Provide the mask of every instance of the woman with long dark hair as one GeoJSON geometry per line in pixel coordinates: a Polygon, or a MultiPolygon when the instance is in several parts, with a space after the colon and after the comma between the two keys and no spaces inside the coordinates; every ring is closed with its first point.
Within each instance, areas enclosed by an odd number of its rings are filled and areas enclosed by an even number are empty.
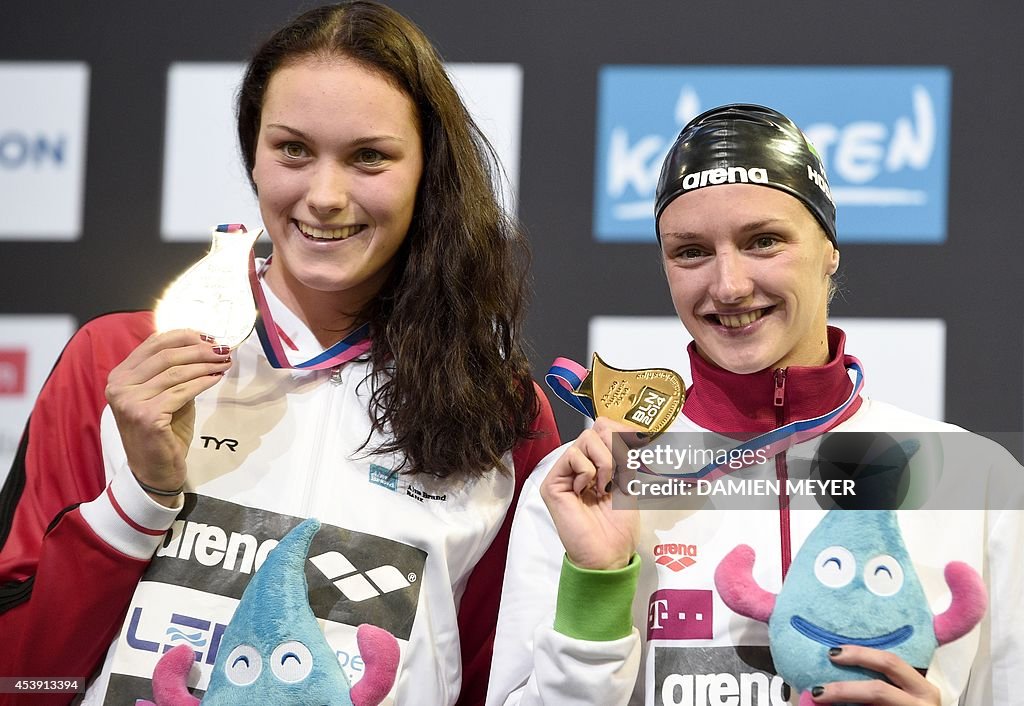
{"type": "Polygon", "coordinates": [[[238,95],[238,136],[274,254],[252,263],[252,288],[260,309],[258,333],[231,350],[199,330],[177,329],[155,333],[149,312],[107,315],[89,323],[72,339],[38,401],[3,499],[10,525],[0,567],[5,589],[1,664],[20,675],[95,674],[86,703],[119,703],[148,695],[146,681],[173,633],[187,635],[198,656],[192,686],[206,688],[218,641],[240,591],[272,546],[304,516],[324,523],[312,551],[333,557],[318,592],[325,633],[351,675],[363,669],[352,636],[359,622],[375,623],[399,639],[401,662],[393,695],[398,703],[445,704],[482,697],[508,530],[508,512],[528,471],[558,440],[550,410],[533,384],[521,337],[527,260],[524,236],[496,198],[497,160],[456,93],[435,50],[419,29],[398,13],[373,2],[350,2],[310,10],[275,33],[252,57],[238,95]]]}

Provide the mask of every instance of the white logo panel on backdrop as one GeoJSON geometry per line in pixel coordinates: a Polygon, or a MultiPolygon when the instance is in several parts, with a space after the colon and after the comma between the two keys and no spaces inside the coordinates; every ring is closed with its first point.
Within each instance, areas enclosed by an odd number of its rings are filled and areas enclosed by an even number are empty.
{"type": "Polygon", "coordinates": [[[82,220],[88,102],[89,66],[80,62],[0,62],[0,94],[6,98],[0,102],[0,214],[0,240],[71,241],[80,238],[82,220]]]}
{"type": "MultiPolygon", "coordinates": [[[[830,323],[844,330],[847,335],[847,351],[862,361],[865,371],[865,395],[935,420],[944,420],[944,399],[946,335],[945,321],[939,319],[837,318],[830,319],[830,323]]],[[[669,367],[679,373],[687,383],[692,379],[686,347],[692,339],[676,317],[633,317],[599,316],[590,319],[588,361],[595,350],[610,365],[621,368],[669,367]]]]}
{"type": "Polygon", "coordinates": [[[74,318],[68,315],[2,315],[0,319],[0,486],[5,481],[34,401],[64,346],[75,330],[76,324],[74,318]]]}
{"type": "Polygon", "coordinates": [[[516,213],[520,160],[521,111],[523,76],[522,67],[517,64],[466,64],[454,63],[448,65],[449,74],[473,118],[495,150],[504,171],[501,186],[502,200],[509,212],[516,213]]]}
{"type": "MultiPolygon", "coordinates": [[[[166,241],[207,242],[211,226],[225,222],[243,222],[251,229],[261,225],[258,207],[242,165],[237,143],[234,100],[245,66],[239,63],[177,62],[168,70],[167,103],[161,222],[162,239],[166,241]]],[[[502,185],[503,200],[511,210],[515,209],[519,169],[522,79],[522,68],[516,64],[449,64],[448,69],[469,110],[495,149],[507,176],[507,182],[502,185]]]]}
{"type": "Polygon", "coordinates": [[[178,62],[171,65],[168,71],[161,219],[162,238],[166,241],[209,241],[211,227],[223,222],[242,222],[252,230],[262,225],[258,209],[242,164],[237,142],[234,112],[235,95],[242,78],[245,65],[238,63],[212,63],[178,62]]]}

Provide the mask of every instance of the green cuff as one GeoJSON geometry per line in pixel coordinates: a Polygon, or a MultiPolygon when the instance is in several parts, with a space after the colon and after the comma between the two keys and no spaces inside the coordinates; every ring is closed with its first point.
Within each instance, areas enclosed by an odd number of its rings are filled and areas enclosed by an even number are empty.
{"type": "Polygon", "coordinates": [[[640,572],[640,558],[635,552],[629,563],[623,569],[607,570],[593,570],[576,567],[564,556],[558,591],[554,628],[557,632],[572,638],[593,641],[610,641],[628,636],[633,629],[632,604],[640,572]]]}

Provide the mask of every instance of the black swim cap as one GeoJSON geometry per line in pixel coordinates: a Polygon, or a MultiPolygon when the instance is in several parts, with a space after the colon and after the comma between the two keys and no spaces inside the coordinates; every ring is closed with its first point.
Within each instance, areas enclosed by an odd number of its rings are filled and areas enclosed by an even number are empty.
{"type": "Polygon", "coordinates": [[[656,193],[656,229],[660,240],[658,219],[670,202],[684,193],[707,186],[732,183],[754,183],[782,190],[799,199],[819,221],[832,243],[836,245],[836,212],[822,161],[816,151],[796,125],[784,115],[770,108],[751,104],[730,104],[706,111],[689,122],[680,133],[664,161],[656,193]]]}

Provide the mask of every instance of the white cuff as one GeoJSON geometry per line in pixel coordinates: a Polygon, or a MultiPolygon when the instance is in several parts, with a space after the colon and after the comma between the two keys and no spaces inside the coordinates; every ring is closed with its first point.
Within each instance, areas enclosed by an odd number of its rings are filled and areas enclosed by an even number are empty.
{"type": "Polygon", "coordinates": [[[148,560],[160,545],[164,536],[184,504],[181,498],[176,507],[168,508],[152,500],[140,486],[126,467],[115,474],[112,481],[98,498],[80,506],[80,513],[97,535],[115,549],[129,556],[142,560],[148,560]]]}

